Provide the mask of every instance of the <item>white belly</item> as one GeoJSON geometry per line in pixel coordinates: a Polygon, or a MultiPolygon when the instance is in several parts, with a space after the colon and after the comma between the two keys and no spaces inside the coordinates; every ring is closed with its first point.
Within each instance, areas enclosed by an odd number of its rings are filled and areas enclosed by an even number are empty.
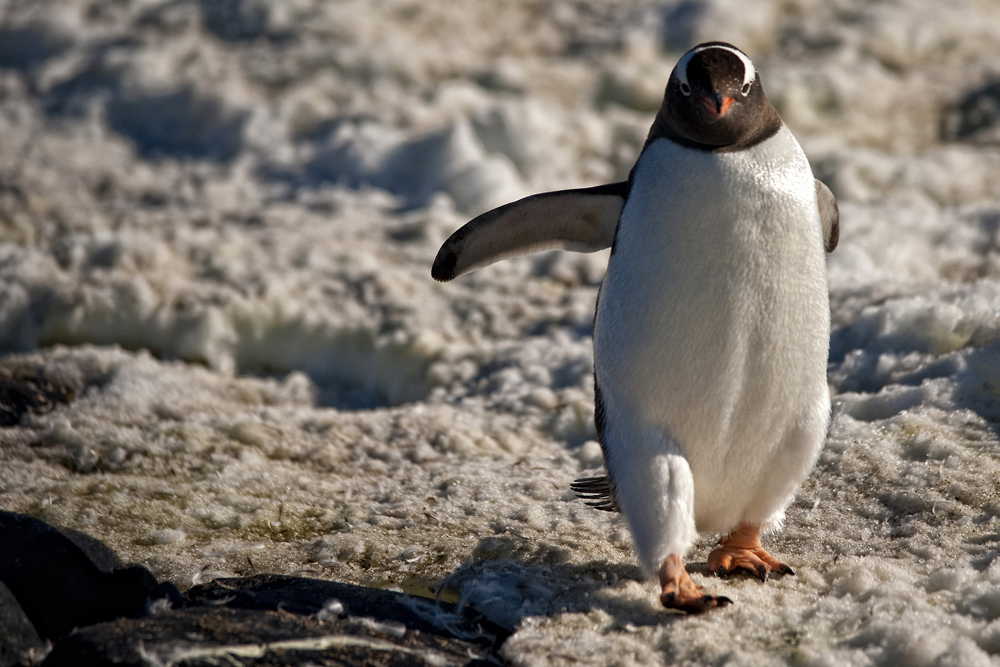
{"type": "MultiPolygon", "coordinates": [[[[826,373],[830,328],[829,303],[822,235],[812,176],[806,158],[786,127],[776,135],[749,150],[726,154],[707,154],[659,139],[644,151],[619,226],[616,244],[600,294],[594,340],[597,380],[603,394],[607,420],[636,420],[659,427],[677,444],[690,465],[694,483],[694,519],[699,532],[726,532],[741,522],[767,523],[779,515],[815,461],[825,436],[830,409],[826,373]]],[[[628,442],[608,442],[610,475],[617,485],[628,479],[628,442]]]]}

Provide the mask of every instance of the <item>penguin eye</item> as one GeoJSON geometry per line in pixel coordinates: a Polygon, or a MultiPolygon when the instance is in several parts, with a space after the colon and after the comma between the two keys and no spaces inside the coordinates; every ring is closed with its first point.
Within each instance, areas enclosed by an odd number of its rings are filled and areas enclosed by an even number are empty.
{"type": "Polygon", "coordinates": [[[680,85],[680,89],[683,95],[688,96],[689,96],[691,92],[691,88],[690,87],[687,83],[681,81],[680,85]]]}
{"type": "Polygon", "coordinates": [[[741,90],[742,93],[745,97],[750,92],[751,86],[751,82],[746,82],[743,86],[741,90]]]}

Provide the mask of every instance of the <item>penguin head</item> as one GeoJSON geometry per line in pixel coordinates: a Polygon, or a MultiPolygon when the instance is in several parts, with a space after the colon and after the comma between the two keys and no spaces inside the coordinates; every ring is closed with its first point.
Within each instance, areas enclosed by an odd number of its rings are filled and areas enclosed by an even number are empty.
{"type": "Polygon", "coordinates": [[[769,136],[781,125],[776,111],[766,98],[756,69],[748,56],[732,45],[722,42],[708,42],[697,46],[686,53],[677,63],[668,82],[661,113],[672,134],[695,144],[718,148],[751,143],[763,133],[769,136]]]}

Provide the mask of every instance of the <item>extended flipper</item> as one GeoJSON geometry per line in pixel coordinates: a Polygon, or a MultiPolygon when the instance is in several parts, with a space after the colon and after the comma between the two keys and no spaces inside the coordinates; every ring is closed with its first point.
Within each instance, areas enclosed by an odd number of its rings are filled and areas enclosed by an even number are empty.
{"type": "Polygon", "coordinates": [[[815,184],[824,238],[825,248],[828,253],[833,251],[837,247],[839,239],[839,207],[833,194],[825,184],[816,179],[815,184]]]}
{"type": "Polygon", "coordinates": [[[628,192],[628,181],[589,188],[559,191],[533,195],[482,214],[456,231],[441,247],[432,267],[432,277],[440,282],[449,281],[469,272],[504,259],[552,249],[562,249],[580,252],[593,252],[611,247],[620,214],[628,192]]]}

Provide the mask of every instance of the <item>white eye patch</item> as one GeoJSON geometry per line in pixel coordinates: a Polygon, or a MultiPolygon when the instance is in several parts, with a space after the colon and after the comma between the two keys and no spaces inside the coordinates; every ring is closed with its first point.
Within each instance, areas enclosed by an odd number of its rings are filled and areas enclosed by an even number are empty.
{"type": "Polygon", "coordinates": [[[687,68],[690,61],[696,54],[709,49],[719,49],[727,51],[735,55],[740,59],[744,66],[744,75],[742,87],[745,88],[754,81],[756,74],[756,70],[749,57],[741,51],[732,47],[717,45],[709,45],[697,47],[684,54],[675,67],[675,71],[679,81],[684,86],[689,86],[687,74],[687,68]]]}

